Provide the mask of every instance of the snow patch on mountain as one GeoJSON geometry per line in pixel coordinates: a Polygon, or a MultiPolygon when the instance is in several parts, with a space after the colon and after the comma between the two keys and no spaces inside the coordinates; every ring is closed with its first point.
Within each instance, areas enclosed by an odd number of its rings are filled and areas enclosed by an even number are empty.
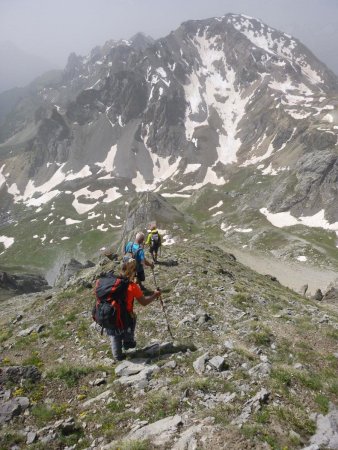
{"type": "Polygon", "coordinates": [[[201,164],[188,164],[185,169],[183,173],[184,175],[190,173],[197,171],[201,166],[201,164]]]}
{"type": "Polygon", "coordinates": [[[205,177],[203,181],[190,186],[186,186],[177,192],[183,192],[189,190],[195,190],[199,189],[205,185],[209,183],[216,185],[222,185],[226,184],[227,181],[222,177],[218,177],[216,173],[211,169],[213,168],[208,167],[205,177]]]}
{"type": "Polygon", "coordinates": [[[114,188],[111,188],[106,191],[105,192],[106,197],[103,200],[104,203],[109,203],[114,201],[122,196],[123,195],[118,192],[118,188],[116,187],[112,187],[114,188]]]}
{"type": "Polygon", "coordinates": [[[69,181],[90,176],[92,173],[88,165],[85,165],[80,171],[75,173],[71,170],[66,173],[62,171],[66,163],[63,163],[52,176],[48,181],[36,187],[34,180],[29,180],[26,186],[23,194],[21,194],[15,182],[7,188],[8,193],[13,195],[15,203],[23,202],[28,206],[34,206],[38,207],[48,202],[60,194],[60,191],[53,189],[65,181],[69,181]],[[37,194],[43,194],[37,198],[33,198],[37,194]]]}
{"type": "Polygon", "coordinates": [[[82,222],[80,220],[76,220],[68,218],[65,220],[65,224],[68,225],[70,225],[80,223],[82,222]]]}
{"type": "Polygon", "coordinates": [[[172,198],[179,197],[183,198],[187,198],[191,197],[191,194],[187,194],[171,193],[173,194],[169,193],[161,193],[162,198],[163,197],[172,198]]]}
{"type": "Polygon", "coordinates": [[[12,237],[10,237],[2,235],[1,237],[0,235],[0,244],[1,242],[4,246],[6,250],[7,249],[15,242],[15,239],[12,237]]]}
{"type": "Polygon", "coordinates": [[[1,166],[0,171],[0,189],[5,182],[6,182],[6,178],[2,173],[3,169],[5,168],[5,164],[1,166]]]}
{"type": "Polygon", "coordinates": [[[302,216],[298,218],[291,215],[290,211],[277,213],[273,213],[269,212],[267,208],[261,208],[259,211],[265,216],[270,223],[276,227],[280,228],[297,225],[304,225],[309,227],[322,228],[328,230],[335,231],[338,236],[338,222],[330,224],[325,218],[325,210],[323,209],[319,211],[319,212],[312,216],[302,216]]]}
{"type": "Polygon", "coordinates": [[[275,176],[279,174],[281,172],[290,170],[289,169],[289,167],[281,167],[275,168],[277,169],[272,168],[272,163],[270,163],[268,167],[266,167],[263,171],[262,169],[262,174],[265,175],[270,175],[275,176]]]}
{"type": "Polygon", "coordinates": [[[95,165],[101,168],[98,173],[100,173],[103,171],[109,173],[113,171],[115,167],[114,162],[117,150],[117,146],[115,143],[108,152],[106,157],[104,161],[102,162],[96,162],[95,165]]]}
{"type": "Polygon", "coordinates": [[[216,209],[222,206],[223,205],[223,201],[222,200],[220,201],[215,205],[209,208],[208,210],[210,211],[214,209],[216,209]]]}
{"type": "Polygon", "coordinates": [[[200,57],[201,65],[197,71],[193,71],[189,77],[189,83],[184,85],[185,97],[189,107],[186,111],[185,126],[187,139],[192,141],[194,132],[196,126],[208,125],[211,105],[217,111],[222,123],[222,128],[217,130],[219,137],[219,144],[217,148],[218,159],[215,164],[219,162],[226,164],[232,163],[237,161],[236,154],[241,145],[240,139],[236,138],[239,123],[245,114],[245,108],[250,99],[251,95],[246,96],[235,87],[236,72],[228,66],[222,46],[217,37],[207,37],[205,30],[203,36],[194,36],[193,43],[200,57]],[[225,100],[219,101],[219,96],[223,96],[225,100]]]}
{"type": "Polygon", "coordinates": [[[275,31],[258,20],[248,17],[236,15],[229,18],[235,29],[241,32],[257,47],[262,49],[269,54],[289,60],[291,64],[294,63],[298,64],[305,75],[312,84],[318,84],[323,82],[321,75],[312,68],[307,62],[304,55],[296,56],[295,50],[298,44],[294,39],[290,39],[286,34],[282,34],[277,38],[271,35],[275,33],[275,31]]]}
{"type": "Polygon", "coordinates": [[[72,205],[75,209],[78,214],[83,214],[89,211],[94,208],[98,203],[99,202],[91,203],[83,203],[79,202],[78,197],[84,196],[87,199],[97,199],[101,198],[104,194],[104,192],[100,190],[93,191],[89,191],[88,186],[86,187],[74,192],[73,194],[75,198],[72,203],[72,205]]]}
{"type": "Polygon", "coordinates": [[[28,206],[33,206],[38,207],[49,202],[51,200],[60,194],[60,191],[58,190],[53,190],[48,192],[37,198],[32,198],[26,201],[25,204],[28,206]]]}

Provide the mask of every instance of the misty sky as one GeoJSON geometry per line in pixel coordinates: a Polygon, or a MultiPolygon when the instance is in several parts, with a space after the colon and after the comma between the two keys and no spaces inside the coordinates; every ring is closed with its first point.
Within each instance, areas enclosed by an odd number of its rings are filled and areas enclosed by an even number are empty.
{"type": "Polygon", "coordinates": [[[128,38],[140,30],[155,38],[164,36],[179,26],[181,22],[191,19],[199,19],[223,15],[230,12],[246,14],[261,19],[270,26],[290,34],[299,39],[321,60],[338,74],[338,0],[0,0],[0,41],[10,41],[26,52],[47,58],[56,68],[64,68],[69,53],[74,52],[85,56],[95,45],[103,45],[106,40],[113,39],[128,38]]]}

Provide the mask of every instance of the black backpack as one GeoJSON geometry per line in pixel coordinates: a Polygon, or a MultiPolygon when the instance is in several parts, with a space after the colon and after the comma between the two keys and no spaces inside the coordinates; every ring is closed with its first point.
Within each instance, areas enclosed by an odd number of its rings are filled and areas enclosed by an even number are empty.
{"type": "Polygon", "coordinates": [[[127,311],[126,299],[127,289],[130,281],[126,278],[118,277],[111,273],[96,280],[94,291],[96,297],[96,301],[93,308],[92,313],[93,320],[101,326],[101,334],[103,333],[103,329],[107,329],[121,332],[129,327],[132,323],[132,319],[130,315],[127,311]]]}
{"type": "Polygon", "coordinates": [[[154,231],[156,232],[151,232],[151,239],[152,247],[156,247],[157,248],[161,246],[161,241],[160,236],[158,232],[159,231],[154,231]]]}

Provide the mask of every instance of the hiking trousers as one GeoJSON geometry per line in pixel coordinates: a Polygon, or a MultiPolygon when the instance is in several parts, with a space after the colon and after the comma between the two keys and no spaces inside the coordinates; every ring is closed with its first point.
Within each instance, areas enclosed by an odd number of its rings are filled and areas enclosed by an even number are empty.
{"type": "Polygon", "coordinates": [[[134,336],[136,324],[136,318],[134,318],[131,326],[126,330],[125,330],[120,334],[112,335],[109,333],[107,333],[110,337],[112,353],[115,360],[123,360],[123,354],[122,350],[125,349],[125,350],[136,347],[136,344],[134,336]]]}

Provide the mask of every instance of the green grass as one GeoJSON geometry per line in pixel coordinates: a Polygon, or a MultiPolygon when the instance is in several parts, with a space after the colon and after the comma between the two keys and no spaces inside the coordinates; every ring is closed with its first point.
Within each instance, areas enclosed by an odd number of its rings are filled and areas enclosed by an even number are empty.
{"type": "Polygon", "coordinates": [[[116,443],[116,446],[112,446],[112,450],[149,450],[153,449],[153,447],[148,440],[133,440],[131,441],[124,441],[116,443]]]}
{"type": "Polygon", "coordinates": [[[39,352],[37,351],[33,351],[29,357],[25,359],[22,363],[22,365],[27,366],[33,365],[39,368],[43,367],[43,360],[42,360],[39,352]]]}
{"type": "Polygon", "coordinates": [[[251,295],[246,293],[236,293],[238,294],[234,294],[231,298],[231,301],[234,306],[242,310],[246,310],[248,307],[252,305],[252,302],[251,295]]]}
{"type": "Polygon", "coordinates": [[[154,422],[176,413],[179,405],[179,399],[172,395],[168,396],[167,394],[161,393],[152,393],[150,391],[142,406],[142,410],[140,416],[143,420],[145,419],[154,422]]]}
{"type": "Polygon", "coordinates": [[[272,370],[270,375],[271,379],[275,381],[276,386],[284,390],[285,389],[290,387],[292,383],[293,377],[293,373],[289,370],[288,370],[281,368],[277,368],[272,370]]]}
{"type": "Polygon", "coordinates": [[[319,394],[315,397],[315,401],[319,407],[319,411],[323,414],[326,415],[329,411],[329,402],[330,402],[329,398],[324,395],[320,394],[319,394]]]}
{"type": "Polygon", "coordinates": [[[39,426],[42,426],[51,421],[61,417],[66,411],[69,406],[66,402],[65,404],[53,404],[51,405],[39,404],[32,407],[31,412],[32,415],[35,419],[39,426]]]}
{"type": "Polygon", "coordinates": [[[309,418],[307,413],[299,408],[295,409],[291,409],[290,407],[284,407],[280,406],[280,407],[274,409],[274,413],[279,420],[281,420],[288,429],[292,429],[298,433],[302,435],[310,436],[314,434],[316,430],[316,425],[314,421],[309,418]]]}
{"type": "Polygon", "coordinates": [[[13,335],[13,331],[9,329],[5,330],[2,330],[0,333],[0,344],[6,341],[13,335]]]}
{"type": "Polygon", "coordinates": [[[20,444],[24,444],[25,440],[25,436],[22,434],[15,431],[7,431],[7,430],[0,434],[0,450],[7,450],[13,447],[14,446],[20,446],[20,444]]]}
{"type": "Polygon", "coordinates": [[[80,379],[90,373],[94,371],[95,369],[88,367],[79,367],[64,365],[48,372],[47,373],[47,378],[52,379],[57,379],[61,380],[66,383],[67,387],[73,387],[78,385],[80,379]]]}
{"type": "Polygon", "coordinates": [[[272,335],[270,330],[264,329],[264,330],[252,332],[252,333],[248,335],[248,339],[256,345],[259,346],[270,346],[272,342],[272,335]]]}

